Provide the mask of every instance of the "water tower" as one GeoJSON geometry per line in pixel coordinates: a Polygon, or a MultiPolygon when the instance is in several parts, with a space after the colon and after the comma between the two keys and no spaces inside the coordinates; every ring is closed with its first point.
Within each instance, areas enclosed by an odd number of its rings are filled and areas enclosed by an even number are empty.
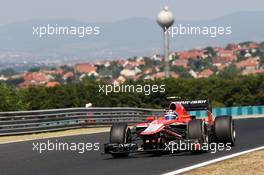
{"type": "Polygon", "coordinates": [[[165,66],[165,77],[168,78],[170,77],[170,73],[169,56],[169,37],[168,28],[172,26],[174,22],[174,18],[172,13],[166,5],[159,13],[157,18],[157,22],[161,27],[163,29],[164,43],[164,48],[165,66]]]}

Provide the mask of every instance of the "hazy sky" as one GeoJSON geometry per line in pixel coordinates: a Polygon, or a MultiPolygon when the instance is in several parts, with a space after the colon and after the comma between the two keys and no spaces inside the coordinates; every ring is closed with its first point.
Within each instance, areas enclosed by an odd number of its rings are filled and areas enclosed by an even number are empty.
{"type": "Polygon", "coordinates": [[[32,19],[41,19],[70,18],[80,20],[82,21],[97,22],[115,21],[132,17],[140,17],[155,18],[162,6],[168,5],[173,12],[176,19],[183,20],[209,19],[240,11],[264,11],[264,1],[260,0],[183,0],[0,0],[1,3],[0,8],[0,24],[4,24],[14,22],[32,19]]]}

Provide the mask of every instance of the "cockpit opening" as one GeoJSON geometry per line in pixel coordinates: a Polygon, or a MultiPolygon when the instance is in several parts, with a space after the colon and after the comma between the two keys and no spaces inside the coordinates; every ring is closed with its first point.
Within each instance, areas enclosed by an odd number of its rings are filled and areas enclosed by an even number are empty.
{"type": "Polygon", "coordinates": [[[176,109],[176,104],[175,103],[171,103],[169,107],[169,109],[175,111],[176,109]]]}

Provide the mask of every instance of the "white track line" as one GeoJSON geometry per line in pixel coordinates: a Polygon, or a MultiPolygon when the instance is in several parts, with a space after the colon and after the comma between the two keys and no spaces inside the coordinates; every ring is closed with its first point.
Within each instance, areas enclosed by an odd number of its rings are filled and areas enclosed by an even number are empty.
{"type": "Polygon", "coordinates": [[[226,156],[211,160],[201,163],[187,167],[180,169],[170,172],[163,174],[164,175],[174,175],[182,173],[198,168],[208,165],[219,162],[225,160],[235,157],[245,154],[256,151],[263,149],[264,149],[264,146],[260,146],[262,147],[259,147],[252,149],[236,153],[226,156]]]}

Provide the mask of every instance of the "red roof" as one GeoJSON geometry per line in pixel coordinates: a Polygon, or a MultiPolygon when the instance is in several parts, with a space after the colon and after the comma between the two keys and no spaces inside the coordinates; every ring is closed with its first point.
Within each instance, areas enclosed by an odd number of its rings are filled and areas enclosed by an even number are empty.
{"type": "MultiPolygon", "coordinates": [[[[162,79],[166,78],[165,77],[165,73],[163,72],[159,72],[157,73],[152,75],[153,78],[162,79]]],[[[175,79],[179,78],[179,75],[178,74],[174,72],[170,72],[170,76],[171,78],[175,78],[175,79]]]]}
{"type": "Polygon", "coordinates": [[[186,59],[177,59],[173,61],[172,64],[172,65],[179,66],[183,66],[181,67],[187,68],[188,66],[187,67],[188,63],[188,60],[186,59]]]}
{"type": "Polygon", "coordinates": [[[240,50],[241,48],[239,44],[228,44],[226,48],[226,49],[236,51],[240,50]]]}
{"type": "Polygon", "coordinates": [[[46,85],[46,87],[54,87],[58,85],[60,85],[60,83],[58,82],[48,82],[46,85]]]}
{"type": "Polygon", "coordinates": [[[228,64],[223,64],[219,65],[216,65],[217,69],[221,71],[225,69],[225,68],[229,66],[228,64]]]}
{"type": "Polygon", "coordinates": [[[235,55],[233,50],[226,50],[225,49],[217,51],[217,55],[221,57],[230,57],[235,55]]]}
{"type": "Polygon", "coordinates": [[[65,80],[74,76],[75,75],[71,72],[68,72],[63,75],[63,79],[65,79],[65,80]]]}
{"type": "Polygon", "coordinates": [[[44,73],[38,72],[29,72],[24,75],[24,79],[25,81],[29,81],[29,82],[33,81],[37,83],[46,82],[48,81],[48,79],[44,73]]]}
{"type": "Polygon", "coordinates": [[[179,52],[177,53],[180,59],[197,59],[202,57],[204,53],[204,51],[202,50],[189,50],[191,51],[187,51],[179,52]]]}
{"type": "Polygon", "coordinates": [[[205,77],[206,78],[212,75],[213,73],[213,71],[209,69],[204,69],[206,70],[201,71],[198,76],[200,78],[205,77]]]}
{"type": "Polygon", "coordinates": [[[215,47],[212,49],[216,52],[218,52],[226,49],[223,48],[221,47],[215,47]]]}
{"type": "Polygon", "coordinates": [[[153,71],[153,69],[151,68],[147,68],[142,72],[145,74],[151,74],[153,71]]]}
{"type": "Polygon", "coordinates": [[[260,47],[258,43],[252,43],[254,42],[250,43],[246,46],[248,50],[249,49],[256,49],[260,47]]]}
{"type": "Polygon", "coordinates": [[[79,73],[87,73],[96,72],[97,68],[94,66],[90,64],[76,64],[75,67],[75,71],[79,73]]]}
{"type": "Polygon", "coordinates": [[[250,59],[243,60],[239,62],[238,61],[235,65],[239,68],[250,67],[257,67],[259,63],[258,60],[259,59],[253,58],[248,58],[250,59]]]}
{"type": "Polygon", "coordinates": [[[21,83],[17,86],[21,88],[26,88],[32,86],[37,86],[46,84],[48,81],[48,79],[44,73],[38,72],[29,72],[24,74],[24,82],[21,83]]]}
{"type": "Polygon", "coordinates": [[[256,70],[243,70],[242,74],[244,75],[255,74],[263,73],[264,75],[264,69],[260,69],[256,70]]]}
{"type": "Polygon", "coordinates": [[[218,64],[229,63],[233,61],[234,59],[234,57],[216,57],[212,58],[212,60],[213,64],[218,64]]]}

